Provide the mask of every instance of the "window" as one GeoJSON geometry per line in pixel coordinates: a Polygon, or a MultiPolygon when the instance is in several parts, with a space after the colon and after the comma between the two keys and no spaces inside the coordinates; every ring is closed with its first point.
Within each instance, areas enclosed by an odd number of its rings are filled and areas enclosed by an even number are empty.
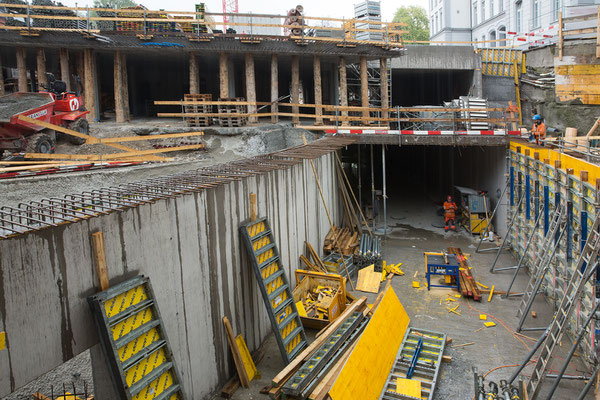
{"type": "Polygon", "coordinates": [[[520,3],[516,5],[516,19],[515,17],[516,23],[516,31],[518,34],[522,33],[522,18],[521,5],[520,3]]]}
{"type": "MultiPolygon", "coordinates": [[[[489,34],[489,40],[496,40],[496,33],[495,31],[491,31],[489,34]]],[[[488,47],[496,47],[496,42],[490,42],[490,46],[488,47]]]]}
{"type": "Polygon", "coordinates": [[[500,26],[498,29],[498,39],[503,41],[498,42],[499,44],[499,46],[506,46],[507,43],[505,39],[506,39],[506,27],[504,26],[500,26]]]}
{"type": "Polygon", "coordinates": [[[490,18],[494,16],[494,0],[490,0],[490,18]]]}
{"type": "Polygon", "coordinates": [[[473,26],[476,26],[478,22],[478,17],[477,13],[478,13],[477,1],[474,1],[473,4],[473,9],[472,16],[473,20],[472,22],[473,26]]]}
{"type": "Polygon", "coordinates": [[[533,0],[532,11],[533,16],[532,17],[532,24],[533,24],[532,28],[538,28],[540,25],[540,13],[541,9],[540,4],[540,0],[533,0]]]}
{"type": "Polygon", "coordinates": [[[499,0],[499,13],[502,13],[504,10],[504,0],[499,0]]]}
{"type": "Polygon", "coordinates": [[[561,12],[562,5],[562,1],[560,0],[553,0],[554,2],[554,20],[558,20],[558,16],[560,10],[561,12]]]}
{"type": "Polygon", "coordinates": [[[435,27],[436,33],[439,29],[438,28],[439,18],[437,13],[436,12],[435,19],[435,27]]]}
{"type": "Polygon", "coordinates": [[[483,23],[486,19],[485,8],[485,0],[482,0],[481,3],[481,20],[483,23]]]}
{"type": "Polygon", "coordinates": [[[433,14],[431,17],[430,29],[432,36],[435,33],[434,20],[433,14]]]}

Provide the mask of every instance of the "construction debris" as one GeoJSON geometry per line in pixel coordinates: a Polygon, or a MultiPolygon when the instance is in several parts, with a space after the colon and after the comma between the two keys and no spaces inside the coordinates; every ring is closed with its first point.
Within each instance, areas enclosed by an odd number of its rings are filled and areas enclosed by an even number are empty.
{"type": "Polygon", "coordinates": [[[382,272],[374,272],[374,265],[369,266],[369,267],[361,269],[358,273],[358,278],[356,286],[356,290],[373,293],[378,293],[380,284],[382,280],[382,272]]]}
{"type": "Polygon", "coordinates": [[[448,247],[448,252],[455,255],[459,263],[460,267],[459,269],[460,285],[461,292],[463,296],[472,298],[476,301],[481,301],[481,292],[477,285],[472,272],[472,268],[468,264],[466,256],[461,252],[463,251],[459,248],[448,247]]]}

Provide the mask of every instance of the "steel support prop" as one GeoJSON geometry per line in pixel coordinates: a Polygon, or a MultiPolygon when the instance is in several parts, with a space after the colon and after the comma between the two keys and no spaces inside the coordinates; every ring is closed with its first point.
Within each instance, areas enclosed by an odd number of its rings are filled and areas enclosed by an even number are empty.
{"type": "MultiPolygon", "coordinates": [[[[492,213],[489,219],[490,223],[493,219],[497,211],[498,210],[504,196],[511,182],[507,182],[502,192],[492,213]]],[[[483,252],[497,250],[497,247],[494,247],[480,250],[480,247],[484,239],[484,235],[481,235],[476,250],[476,252],[483,252]]]]}
{"type": "Polygon", "coordinates": [[[490,272],[493,273],[495,272],[494,268],[499,258],[500,254],[504,247],[509,235],[516,220],[517,215],[519,214],[518,211],[525,198],[525,196],[521,196],[518,203],[514,213],[512,217],[505,236],[502,241],[501,245],[497,248],[497,253],[490,269],[490,272]]]}

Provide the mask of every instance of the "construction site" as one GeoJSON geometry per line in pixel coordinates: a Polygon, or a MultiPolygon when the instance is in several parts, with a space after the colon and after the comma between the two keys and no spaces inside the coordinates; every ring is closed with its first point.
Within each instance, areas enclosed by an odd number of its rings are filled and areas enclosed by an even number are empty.
{"type": "Polygon", "coordinates": [[[600,3],[596,1],[489,1],[459,1],[427,0],[430,40],[413,39],[410,24],[384,14],[384,1],[339,2],[340,16],[321,16],[317,2],[272,4],[272,13],[240,12],[243,0],[193,4],[181,11],[143,6],[66,5],[48,0],[0,2],[0,400],[188,400],[192,399],[471,400],[600,399],[600,3]]]}

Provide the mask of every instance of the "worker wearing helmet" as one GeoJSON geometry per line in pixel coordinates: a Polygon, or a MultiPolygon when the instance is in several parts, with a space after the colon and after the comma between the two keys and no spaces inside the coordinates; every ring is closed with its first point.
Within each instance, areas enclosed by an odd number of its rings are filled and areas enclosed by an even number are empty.
{"type": "Polygon", "coordinates": [[[541,116],[537,114],[533,116],[533,124],[532,131],[531,131],[534,139],[537,145],[538,143],[539,146],[541,140],[545,139],[546,135],[546,128],[541,116]]]}
{"type": "Polygon", "coordinates": [[[452,199],[452,198],[449,194],[446,201],[443,205],[445,216],[445,231],[447,232],[449,229],[456,230],[455,226],[455,222],[457,207],[456,203],[452,199]]]}

